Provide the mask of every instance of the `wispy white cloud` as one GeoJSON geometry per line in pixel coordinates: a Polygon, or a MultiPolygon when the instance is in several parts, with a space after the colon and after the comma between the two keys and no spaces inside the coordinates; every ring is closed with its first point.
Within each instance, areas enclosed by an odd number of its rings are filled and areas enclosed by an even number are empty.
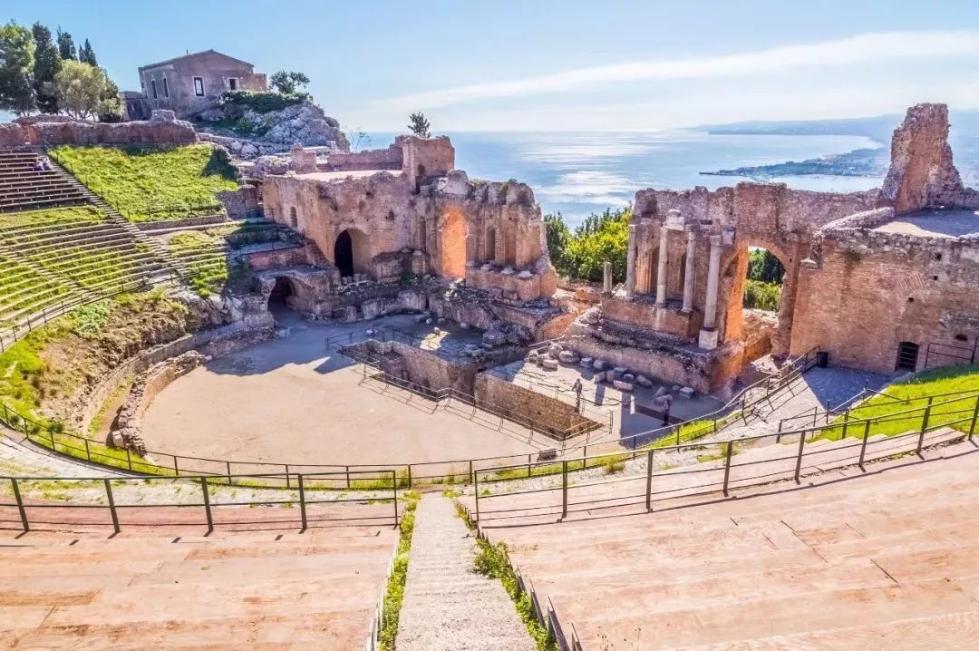
{"type": "Polygon", "coordinates": [[[389,98],[379,103],[386,108],[399,111],[436,108],[483,100],[580,91],[628,82],[691,79],[724,76],[746,76],[780,72],[802,67],[825,67],[863,64],[891,59],[910,58],[916,59],[979,55],[979,32],[960,30],[942,31],[911,31],[867,33],[830,41],[777,47],[753,52],[672,60],[646,60],[560,71],[555,73],[505,81],[465,85],[389,98]]]}

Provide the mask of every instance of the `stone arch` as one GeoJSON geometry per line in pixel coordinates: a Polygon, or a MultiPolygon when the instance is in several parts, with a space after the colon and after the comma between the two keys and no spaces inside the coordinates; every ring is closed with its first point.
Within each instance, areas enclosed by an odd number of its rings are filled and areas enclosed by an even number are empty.
{"type": "Polygon", "coordinates": [[[743,306],[749,261],[750,249],[755,248],[767,250],[777,258],[785,270],[779,300],[777,315],[778,323],[775,331],[772,335],[772,354],[781,356],[788,353],[790,343],[794,308],[795,304],[796,280],[799,260],[797,252],[786,248],[778,242],[764,238],[737,239],[734,252],[722,267],[724,271],[722,281],[728,283],[730,300],[726,317],[725,340],[739,339],[743,334],[744,310],[743,306]]]}
{"type": "Polygon", "coordinates": [[[368,273],[369,247],[367,236],[357,228],[348,228],[341,232],[337,237],[334,243],[333,258],[333,263],[340,271],[342,277],[352,276],[356,273],[368,273]]]}
{"type": "Polygon", "coordinates": [[[440,274],[446,278],[455,279],[464,278],[468,259],[469,239],[468,224],[464,215],[458,210],[451,209],[442,214],[438,231],[438,265],[440,274]]]}
{"type": "Polygon", "coordinates": [[[293,309],[292,301],[297,294],[297,289],[295,284],[292,279],[287,276],[277,276],[270,292],[267,306],[270,311],[277,307],[286,307],[293,309]]]}

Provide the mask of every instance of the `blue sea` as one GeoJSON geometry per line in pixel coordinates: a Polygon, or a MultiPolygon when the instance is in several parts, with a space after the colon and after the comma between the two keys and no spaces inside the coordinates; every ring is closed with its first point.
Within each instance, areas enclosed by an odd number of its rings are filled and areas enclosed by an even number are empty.
{"type": "MultiPolygon", "coordinates": [[[[465,170],[471,178],[501,181],[511,179],[529,183],[544,213],[560,212],[571,226],[576,225],[590,214],[631,204],[636,191],[643,188],[672,189],[731,186],[744,179],[738,177],[705,175],[700,172],[803,160],[883,145],[869,138],[857,136],[787,135],[714,135],[699,131],[680,130],[649,132],[567,132],[533,133],[468,132],[448,133],[455,147],[457,168],[465,170]]],[[[850,192],[878,187],[883,179],[878,177],[814,176],[804,175],[771,179],[795,188],[822,191],[850,192]]],[[[385,147],[393,141],[394,133],[370,133],[367,139],[350,135],[354,148],[361,149],[385,147]]]]}

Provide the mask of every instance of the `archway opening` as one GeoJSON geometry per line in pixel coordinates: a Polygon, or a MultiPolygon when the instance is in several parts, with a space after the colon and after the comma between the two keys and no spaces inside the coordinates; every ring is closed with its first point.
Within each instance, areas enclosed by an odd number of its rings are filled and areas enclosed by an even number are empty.
{"type": "Polygon", "coordinates": [[[348,277],[354,275],[354,266],[353,243],[349,231],[344,231],[337,237],[334,248],[334,263],[339,270],[342,277],[348,277]]]}
{"type": "Polygon", "coordinates": [[[364,233],[357,229],[352,228],[345,230],[338,235],[334,245],[334,264],[340,271],[342,277],[350,277],[354,275],[368,272],[369,247],[367,237],[364,233]]]}
{"type": "Polygon", "coordinates": [[[782,312],[792,307],[787,305],[787,292],[782,290],[786,279],[786,263],[774,250],[748,244],[730,262],[725,271],[725,281],[731,283],[732,292],[727,315],[727,338],[740,339],[743,344],[744,378],[750,382],[756,373],[769,373],[779,366],[782,357],[788,349],[791,314],[782,312]]]}
{"type": "Polygon", "coordinates": [[[495,262],[496,256],[496,230],[492,227],[487,228],[483,259],[484,257],[484,261],[491,262],[495,262]]]}
{"type": "Polygon", "coordinates": [[[291,308],[289,301],[295,294],[295,290],[291,279],[281,276],[276,278],[272,291],[269,297],[268,308],[274,313],[284,311],[291,308]]]}

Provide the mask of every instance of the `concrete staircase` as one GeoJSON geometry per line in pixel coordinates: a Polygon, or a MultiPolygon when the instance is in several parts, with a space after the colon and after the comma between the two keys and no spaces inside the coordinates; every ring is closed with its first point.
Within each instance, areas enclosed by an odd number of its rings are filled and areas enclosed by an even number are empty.
{"type": "Polygon", "coordinates": [[[430,494],[421,500],[417,508],[403,605],[400,616],[397,644],[398,651],[477,650],[495,651],[499,649],[532,651],[535,647],[502,584],[497,580],[473,573],[475,540],[460,518],[455,515],[453,504],[446,498],[430,494]]]}

